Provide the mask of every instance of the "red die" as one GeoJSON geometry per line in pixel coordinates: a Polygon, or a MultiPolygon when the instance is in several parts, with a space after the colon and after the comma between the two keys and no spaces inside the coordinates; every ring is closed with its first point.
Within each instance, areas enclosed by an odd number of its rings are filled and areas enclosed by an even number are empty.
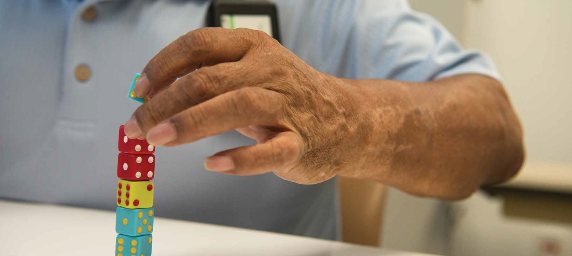
{"type": "Polygon", "coordinates": [[[123,153],[134,154],[154,154],[155,150],[154,146],[150,145],[146,140],[130,139],[125,135],[124,131],[124,127],[122,124],[119,129],[118,147],[119,151],[123,153]]]}
{"type": "Polygon", "coordinates": [[[135,181],[146,180],[151,180],[154,178],[155,160],[155,156],[151,154],[152,155],[139,155],[119,153],[118,155],[117,174],[118,178],[125,180],[135,181]]]}

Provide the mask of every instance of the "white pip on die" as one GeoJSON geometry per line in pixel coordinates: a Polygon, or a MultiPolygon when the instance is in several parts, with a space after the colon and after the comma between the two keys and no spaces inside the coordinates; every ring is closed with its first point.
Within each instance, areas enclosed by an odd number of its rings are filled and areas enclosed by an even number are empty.
{"type": "Polygon", "coordinates": [[[130,154],[154,154],[155,150],[154,146],[149,144],[146,140],[133,139],[129,139],[124,132],[124,127],[125,126],[121,125],[119,131],[118,148],[120,152],[130,154]]]}
{"type": "Polygon", "coordinates": [[[119,153],[118,155],[117,174],[118,178],[125,180],[136,181],[151,180],[154,178],[155,166],[155,156],[151,154],[152,155],[139,155],[133,154],[119,153]]]}

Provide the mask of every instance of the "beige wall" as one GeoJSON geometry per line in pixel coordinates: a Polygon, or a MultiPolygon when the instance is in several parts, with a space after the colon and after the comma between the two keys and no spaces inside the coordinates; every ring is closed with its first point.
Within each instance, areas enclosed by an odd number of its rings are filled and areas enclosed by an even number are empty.
{"type": "MultiPolygon", "coordinates": [[[[525,171],[550,176],[551,166],[572,171],[572,79],[568,74],[572,74],[572,0],[409,0],[414,9],[431,14],[439,20],[468,48],[484,50],[492,57],[503,77],[505,86],[522,121],[524,129],[528,164],[525,171]]],[[[480,192],[464,202],[448,203],[436,200],[415,198],[392,188],[388,194],[382,237],[382,247],[447,255],[502,255],[506,256],[539,255],[538,247],[541,237],[553,237],[564,242],[562,256],[572,255],[572,226],[544,221],[513,218],[505,216],[502,211],[503,198],[491,198],[480,192]]],[[[545,209],[551,212],[558,209],[545,209]]]]}
{"type": "Polygon", "coordinates": [[[411,7],[416,10],[429,14],[436,18],[447,27],[447,28],[453,35],[459,39],[463,38],[464,16],[464,10],[467,3],[465,0],[409,0],[411,7]]]}
{"type": "Polygon", "coordinates": [[[572,79],[570,75],[572,71],[572,0],[552,0],[548,1],[528,0],[480,0],[478,1],[469,1],[466,11],[466,20],[464,28],[464,41],[468,47],[482,49],[492,56],[505,80],[505,85],[522,120],[525,133],[528,161],[532,162],[565,163],[569,165],[572,172],[572,79]]]}
{"type": "MultiPolygon", "coordinates": [[[[572,173],[572,84],[570,76],[572,72],[572,0],[552,0],[548,1],[528,0],[469,0],[466,6],[462,40],[466,47],[480,49],[491,55],[504,79],[504,84],[521,119],[523,125],[527,152],[527,164],[520,173],[531,177],[556,176],[565,169],[572,173]]],[[[508,198],[504,201],[480,196],[475,196],[469,200],[451,205],[452,212],[460,212],[451,224],[450,249],[451,255],[504,255],[508,256],[533,255],[545,255],[540,253],[540,244],[542,239],[553,239],[562,245],[560,256],[572,256],[572,225],[550,221],[546,219],[535,220],[508,216],[503,212],[503,207],[507,207],[508,198]]],[[[541,210],[547,214],[564,210],[553,206],[543,206],[541,210]]],[[[539,206],[527,195],[528,207],[532,209],[539,206]]]]}
{"type": "Polygon", "coordinates": [[[461,42],[466,48],[483,50],[492,57],[503,77],[505,86],[520,117],[524,127],[528,161],[559,165],[566,164],[572,169],[572,110],[572,79],[568,75],[572,67],[572,0],[552,0],[548,1],[530,0],[409,0],[414,9],[431,14],[444,24],[461,42]]]}

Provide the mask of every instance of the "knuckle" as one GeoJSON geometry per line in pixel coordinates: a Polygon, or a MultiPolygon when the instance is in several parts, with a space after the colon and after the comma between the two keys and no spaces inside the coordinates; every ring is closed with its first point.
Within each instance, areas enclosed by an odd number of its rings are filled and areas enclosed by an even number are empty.
{"type": "Polygon", "coordinates": [[[210,99],[218,95],[218,86],[220,83],[220,75],[210,72],[209,66],[192,72],[184,78],[184,80],[179,83],[177,83],[179,88],[177,89],[178,97],[183,99],[188,102],[192,106],[200,103],[210,99]]]}
{"type": "MultiPolygon", "coordinates": [[[[190,75],[192,82],[190,86],[195,88],[193,89],[195,96],[201,99],[207,99],[211,98],[214,93],[214,86],[216,78],[216,75],[214,75],[201,69],[191,73],[190,75]]],[[[193,95],[188,95],[191,96],[193,95]]]]}
{"type": "Polygon", "coordinates": [[[287,161],[291,161],[298,160],[300,155],[301,149],[299,145],[293,141],[287,141],[286,144],[285,149],[283,152],[285,153],[283,153],[287,161]]]}
{"type": "Polygon", "coordinates": [[[238,90],[235,97],[232,97],[234,106],[237,110],[245,112],[253,112],[257,114],[262,114],[264,110],[263,105],[264,98],[262,95],[262,89],[250,87],[249,87],[238,90]]]}
{"type": "Polygon", "coordinates": [[[258,30],[253,30],[253,33],[255,33],[255,37],[259,39],[259,40],[266,41],[274,41],[273,37],[270,36],[270,35],[265,32],[258,30]]]}
{"type": "Polygon", "coordinates": [[[149,80],[153,82],[158,80],[161,77],[167,74],[168,74],[169,66],[171,65],[167,58],[164,54],[158,54],[153,58],[143,70],[142,72],[146,75],[149,80]]]}
{"type": "Polygon", "coordinates": [[[194,30],[187,33],[183,38],[182,42],[185,49],[190,49],[190,51],[185,51],[189,56],[191,58],[198,55],[209,55],[213,51],[214,39],[212,33],[211,28],[202,28],[200,29],[194,30]]]}
{"type": "Polygon", "coordinates": [[[257,47],[261,47],[272,41],[276,41],[274,39],[264,32],[257,30],[250,29],[246,28],[238,28],[234,30],[238,33],[240,39],[244,41],[249,45],[251,45],[257,47]]]}
{"type": "Polygon", "coordinates": [[[183,98],[187,102],[186,105],[193,106],[200,103],[213,97],[210,86],[208,86],[208,82],[209,78],[207,76],[206,78],[197,70],[188,75],[183,82],[179,83],[178,87],[178,97],[183,98]]]}
{"type": "Polygon", "coordinates": [[[259,147],[255,146],[252,151],[252,156],[251,161],[253,162],[253,166],[261,166],[265,167],[270,165],[273,164],[273,159],[269,157],[264,157],[268,155],[268,154],[263,147],[259,147]]]}
{"type": "Polygon", "coordinates": [[[279,145],[275,148],[279,151],[275,153],[281,161],[281,162],[288,163],[286,162],[291,162],[297,159],[299,155],[300,149],[296,144],[295,142],[288,140],[282,140],[281,143],[276,143],[279,145]]]}
{"type": "Polygon", "coordinates": [[[269,148],[270,156],[272,156],[268,158],[268,161],[270,161],[272,165],[277,166],[275,165],[280,165],[281,159],[279,145],[277,145],[278,143],[274,141],[269,144],[270,150],[269,148]]]}
{"type": "Polygon", "coordinates": [[[243,28],[242,30],[253,39],[256,40],[265,40],[269,38],[271,37],[266,33],[262,31],[258,30],[249,29],[243,28]]]}
{"type": "Polygon", "coordinates": [[[292,90],[292,84],[290,81],[295,75],[291,69],[283,67],[282,65],[268,65],[265,67],[260,68],[259,76],[263,79],[267,81],[273,81],[270,83],[264,83],[263,87],[277,92],[284,93],[292,90]]]}
{"type": "Polygon", "coordinates": [[[189,86],[185,83],[179,80],[179,82],[175,83],[165,90],[163,94],[167,100],[162,102],[161,106],[171,109],[169,111],[171,114],[178,113],[191,106],[194,105],[193,99],[188,96],[193,93],[189,92],[189,86]]]}

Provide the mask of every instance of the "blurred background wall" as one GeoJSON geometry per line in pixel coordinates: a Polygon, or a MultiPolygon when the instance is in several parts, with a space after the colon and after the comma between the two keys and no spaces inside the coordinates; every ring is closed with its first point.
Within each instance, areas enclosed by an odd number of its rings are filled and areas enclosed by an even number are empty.
{"type": "Polygon", "coordinates": [[[492,57],[503,77],[505,86],[520,117],[524,128],[527,153],[527,163],[513,184],[518,189],[517,196],[489,196],[481,191],[467,200],[459,202],[448,202],[430,199],[416,198],[394,189],[389,189],[381,237],[381,247],[438,254],[470,256],[477,255],[530,256],[545,255],[549,256],[572,255],[572,223],[569,205],[572,195],[572,84],[572,7],[571,0],[410,0],[411,6],[416,10],[430,14],[443,23],[459,40],[466,48],[483,50],[492,57]],[[564,218],[531,217],[526,214],[535,211],[549,215],[560,215],[564,218]]]}

